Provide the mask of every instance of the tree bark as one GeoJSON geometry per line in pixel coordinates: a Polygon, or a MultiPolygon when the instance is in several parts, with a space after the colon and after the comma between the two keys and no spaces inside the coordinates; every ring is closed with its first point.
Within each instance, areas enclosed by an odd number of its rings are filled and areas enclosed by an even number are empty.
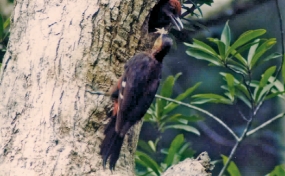
{"type": "MultiPolygon", "coordinates": [[[[104,126],[107,122],[105,118],[105,108],[110,102],[108,97],[92,95],[87,92],[90,88],[102,91],[108,91],[122,73],[124,63],[132,56],[139,51],[146,50],[145,32],[148,13],[157,1],[141,0],[60,0],[16,0],[15,8],[11,18],[11,33],[8,46],[1,69],[0,80],[0,175],[109,175],[111,171],[102,169],[102,160],[99,154],[99,147],[104,136],[103,132],[104,126]]],[[[140,126],[126,137],[114,175],[134,175],[134,156],[140,126]]]]}

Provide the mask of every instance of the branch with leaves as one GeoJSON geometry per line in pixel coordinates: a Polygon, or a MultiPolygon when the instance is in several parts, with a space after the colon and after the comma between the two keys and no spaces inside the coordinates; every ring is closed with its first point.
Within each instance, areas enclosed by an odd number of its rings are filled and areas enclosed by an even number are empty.
{"type": "MultiPolygon", "coordinates": [[[[204,60],[210,63],[211,66],[224,67],[229,71],[220,73],[226,83],[226,84],[221,87],[225,90],[225,96],[211,93],[207,94],[200,94],[192,96],[194,99],[191,104],[218,103],[233,105],[239,100],[248,106],[249,114],[246,118],[243,114],[242,116],[247,121],[243,132],[240,137],[236,138],[236,143],[233,148],[219,175],[222,176],[230,163],[233,156],[237,148],[247,135],[257,131],[257,130],[250,131],[252,123],[258,111],[264,102],[269,99],[280,96],[282,97],[284,93],[284,86],[280,86],[281,82],[277,78],[278,74],[273,74],[277,71],[277,66],[271,66],[265,70],[259,80],[254,80],[252,75],[256,68],[272,59],[280,58],[282,55],[277,53],[273,53],[265,57],[264,56],[267,51],[274,45],[276,44],[276,38],[265,39],[260,37],[267,32],[263,29],[251,30],[244,33],[235,41],[231,45],[231,35],[230,28],[227,22],[222,32],[220,39],[214,38],[209,38],[208,40],[217,46],[217,51],[209,45],[201,41],[194,39],[193,44],[184,43],[188,48],[186,53],[194,58],[204,60]],[[243,55],[247,50],[247,56],[243,55]]],[[[284,116],[283,112],[268,122],[261,125],[254,129],[259,129],[284,116]]],[[[231,131],[227,127],[226,130],[231,131]]]]}

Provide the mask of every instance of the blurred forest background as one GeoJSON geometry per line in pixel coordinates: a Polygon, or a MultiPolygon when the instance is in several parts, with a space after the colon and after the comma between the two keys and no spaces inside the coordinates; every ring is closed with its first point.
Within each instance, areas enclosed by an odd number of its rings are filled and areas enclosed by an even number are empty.
{"type": "MultiPolygon", "coordinates": [[[[179,32],[174,29],[171,30],[171,34],[175,37],[176,46],[167,57],[164,62],[163,79],[170,75],[175,75],[180,72],[183,74],[176,80],[173,93],[174,97],[183,92],[188,88],[201,81],[201,85],[194,93],[206,93],[213,92],[219,94],[223,93],[221,86],[224,82],[219,74],[222,71],[216,67],[209,67],[207,62],[192,58],[185,53],[187,49],[183,42],[192,43],[194,38],[204,41],[209,37],[219,38],[225,24],[228,20],[232,33],[232,41],[236,40],[239,35],[248,30],[257,29],[266,29],[267,33],[262,37],[271,38],[277,38],[277,44],[270,51],[270,53],[277,52],[281,53],[281,42],[279,22],[276,5],[274,0],[214,0],[211,6],[205,5],[201,7],[202,14],[199,17],[189,16],[191,20],[190,25],[199,23],[206,27],[201,27],[194,25],[192,29],[179,32]]],[[[284,141],[284,132],[285,121],[282,119],[273,123],[252,136],[248,137],[237,150],[233,160],[241,171],[241,175],[245,175],[256,176],[265,175],[274,169],[275,166],[284,163],[285,158],[284,153],[285,146],[284,141]]],[[[193,133],[184,133],[185,140],[191,143],[190,148],[195,151],[194,157],[206,150],[212,160],[221,160],[221,154],[228,156],[234,144],[234,141],[227,131],[222,128],[217,122],[200,113],[204,120],[192,123],[200,132],[200,136],[193,133]]],[[[238,112],[237,107],[246,112],[246,107],[238,102],[234,106],[210,104],[200,106],[214,114],[227,124],[239,134],[241,133],[245,125],[244,121],[238,112]]],[[[273,99],[265,103],[257,115],[254,123],[260,124],[283,110],[284,102],[273,99]]],[[[144,123],[141,133],[141,139],[145,141],[151,140],[155,141],[158,135],[155,127],[148,123],[144,123]]],[[[5,22],[11,15],[13,8],[13,0],[0,0],[0,15],[5,22]]],[[[166,130],[162,137],[161,146],[169,146],[174,137],[183,132],[183,130],[166,130]]],[[[0,43],[0,59],[2,60],[8,40],[8,35],[0,43]]],[[[191,115],[192,110],[184,107],[179,107],[175,111],[191,115]]],[[[212,175],[217,175],[222,167],[222,162],[217,162],[212,175]]],[[[282,59],[276,59],[268,64],[280,64],[282,59]]],[[[285,0],[279,0],[280,8],[285,7],[285,0]]],[[[189,26],[189,21],[182,20],[185,26],[189,26]]],[[[5,28],[4,34],[7,34],[9,28],[5,28]]],[[[163,156],[157,155],[157,161],[163,156]]],[[[281,16],[285,17],[284,9],[281,16]]],[[[201,14],[196,9],[195,14],[201,14]]],[[[259,68],[262,70],[269,65],[264,65],[264,68],[259,68]]],[[[183,101],[190,102],[190,98],[183,101]]],[[[259,75],[260,78],[261,70],[259,75]]]]}

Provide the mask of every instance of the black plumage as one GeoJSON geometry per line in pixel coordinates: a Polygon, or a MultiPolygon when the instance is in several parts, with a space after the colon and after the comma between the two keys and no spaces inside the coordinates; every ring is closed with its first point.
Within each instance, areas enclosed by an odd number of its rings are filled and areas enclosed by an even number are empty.
{"type": "Polygon", "coordinates": [[[125,66],[125,71],[118,83],[112,94],[113,95],[114,105],[112,116],[110,121],[104,132],[105,136],[101,146],[101,150],[100,154],[102,155],[104,169],[109,157],[110,169],[113,170],[118,159],[125,135],[130,128],[143,117],[150,106],[155,96],[161,77],[162,63],[164,56],[169,52],[173,40],[162,33],[155,43],[151,53],[145,53],[147,52],[140,53],[131,58],[125,66]]]}

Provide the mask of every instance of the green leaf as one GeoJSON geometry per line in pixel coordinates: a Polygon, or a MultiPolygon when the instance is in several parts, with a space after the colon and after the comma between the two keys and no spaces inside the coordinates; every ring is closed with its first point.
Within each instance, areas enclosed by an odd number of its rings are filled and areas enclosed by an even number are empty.
{"type": "MultiPolygon", "coordinates": [[[[239,53],[240,51],[233,50],[231,53],[232,57],[233,55],[235,59],[236,57],[237,62],[238,61],[245,69],[247,65],[247,63],[243,56],[239,53]]],[[[231,60],[233,60],[233,58],[229,59],[228,58],[228,62],[231,60]]]]}
{"type": "Polygon", "coordinates": [[[182,72],[180,72],[178,73],[174,76],[174,83],[182,74],[182,72]]]}
{"type": "Polygon", "coordinates": [[[180,148],[183,144],[184,140],[184,138],[183,134],[178,134],[180,135],[177,135],[171,143],[170,147],[168,151],[168,154],[165,160],[165,164],[166,163],[168,167],[174,164],[178,163],[179,159],[177,162],[176,157],[177,156],[175,156],[178,152],[180,148]]]}
{"type": "Polygon", "coordinates": [[[245,95],[247,99],[250,99],[250,93],[249,93],[247,88],[246,87],[246,86],[241,83],[240,83],[235,86],[237,90],[238,90],[245,95]]]}
{"type": "MultiPolygon", "coordinates": [[[[240,90],[240,88],[243,89],[245,89],[246,93],[247,92],[246,88],[242,86],[238,85],[235,85],[235,96],[239,99],[243,101],[248,107],[251,107],[250,99],[247,97],[245,93],[242,93],[244,92],[240,90]]],[[[229,91],[228,88],[229,87],[223,86],[222,87],[222,88],[228,91],[229,91]]],[[[226,95],[228,94],[227,92],[226,95]]],[[[230,96],[229,94],[228,96],[230,96]]]]}
{"type": "Polygon", "coordinates": [[[164,148],[163,149],[162,148],[160,152],[163,154],[167,155],[168,153],[168,149],[164,148]]]}
{"type": "MultiPolygon", "coordinates": [[[[162,85],[160,93],[160,95],[166,97],[170,97],[172,95],[173,87],[175,82],[182,73],[178,73],[174,76],[168,76],[162,85]]],[[[155,116],[159,119],[160,119],[163,112],[163,110],[167,103],[167,101],[162,99],[156,99],[156,109],[157,115],[155,116]]]]}
{"type": "MultiPolygon", "coordinates": [[[[249,100],[250,98],[250,94],[247,89],[245,85],[240,81],[234,78],[235,91],[236,90],[240,91],[243,95],[244,94],[249,100]]],[[[220,72],[221,75],[225,77],[228,73],[220,72]]]]}
{"type": "Polygon", "coordinates": [[[192,97],[195,98],[206,98],[219,99],[223,99],[224,97],[220,95],[216,94],[208,93],[210,94],[197,94],[192,97]]]}
{"type": "Polygon", "coordinates": [[[186,120],[188,122],[196,122],[202,120],[204,120],[204,118],[196,115],[188,116],[187,116],[180,114],[175,114],[168,118],[166,118],[167,120],[167,122],[177,122],[181,119],[186,120]]]}
{"type": "Polygon", "coordinates": [[[160,175],[161,174],[161,170],[159,166],[156,161],[155,161],[148,155],[142,152],[138,151],[136,151],[136,163],[141,164],[141,165],[146,167],[150,169],[156,173],[156,175],[160,175]]]}
{"type": "Polygon", "coordinates": [[[145,151],[149,153],[153,153],[154,150],[151,148],[149,144],[142,140],[139,140],[138,143],[139,148],[140,147],[145,151]]]}
{"type": "Polygon", "coordinates": [[[153,104],[152,103],[149,109],[148,109],[146,114],[144,115],[143,120],[146,122],[156,122],[156,118],[157,120],[156,116],[155,105],[153,104]]]}
{"type": "Polygon", "coordinates": [[[179,118],[179,120],[178,118],[176,123],[181,123],[187,125],[188,123],[188,121],[184,119],[180,118],[182,119],[179,118]]]}
{"type": "Polygon", "coordinates": [[[248,75],[247,69],[242,65],[232,60],[228,60],[228,65],[226,65],[230,68],[235,72],[239,74],[246,75],[248,75]]]}
{"type": "Polygon", "coordinates": [[[3,27],[4,31],[10,24],[10,17],[4,22],[3,27]]]}
{"type": "Polygon", "coordinates": [[[175,81],[174,76],[170,75],[172,76],[168,76],[162,85],[160,93],[160,95],[166,97],[170,97],[172,95],[173,87],[175,81]]]}
{"type": "Polygon", "coordinates": [[[189,132],[191,132],[195,134],[200,135],[200,132],[195,128],[191,126],[183,124],[178,124],[174,125],[171,125],[165,126],[165,129],[178,129],[183,130],[189,132]]]}
{"type": "MultiPolygon", "coordinates": [[[[234,162],[232,161],[231,161],[227,169],[227,170],[230,175],[231,176],[241,176],[241,174],[238,168],[234,162]]],[[[225,164],[228,160],[228,157],[224,155],[222,155],[223,162],[224,166],[225,164]]]]}
{"type": "Polygon", "coordinates": [[[248,57],[247,58],[248,64],[249,66],[251,62],[253,57],[255,54],[255,53],[260,41],[260,39],[257,39],[253,41],[256,42],[252,45],[251,46],[249,50],[248,57]]]}
{"type": "Polygon", "coordinates": [[[227,59],[225,57],[226,48],[225,44],[221,41],[217,39],[213,38],[209,38],[208,37],[209,41],[216,43],[216,44],[218,47],[219,53],[222,60],[223,60],[227,59]]]}
{"type": "Polygon", "coordinates": [[[185,119],[181,117],[184,117],[180,114],[175,114],[177,115],[172,116],[169,118],[164,118],[166,119],[165,123],[168,123],[172,121],[172,122],[177,123],[188,124],[188,121],[185,119]],[[180,115],[182,116],[179,116],[180,115]]]}
{"type": "Polygon", "coordinates": [[[250,49],[251,46],[257,44],[255,43],[259,43],[255,41],[252,42],[250,42],[243,45],[238,48],[237,50],[235,49],[230,52],[231,55],[235,58],[243,65],[247,67],[248,63],[244,58],[245,57],[243,57],[239,54],[242,53],[249,49],[250,49]]]}
{"type": "Polygon", "coordinates": [[[182,161],[188,158],[193,158],[193,157],[195,153],[196,152],[192,149],[190,148],[187,148],[181,155],[181,161],[182,161]]]}
{"type": "Polygon", "coordinates": [[[256,38],[264,34],[265,32],[266,34],[266,30],[262,29],[257,29],[259,30],[250,30],[245,32],[241,35],[240,36],[233,44],[229,49],[226,54],[227,57],[233,50],[235,50],[239,47],[256,38]]]}
{"type": "Polygon", "coordinates": [[[267,100],[273,98],[274,98],[280,95],[285,94],[285,91],[281,92],[278,92],[272,93],[266,96],[265,100],[267,100]]]}
{"type": "Polygon", "coordinates": [[[143,118],[144,121],[147,122],[154,122],[155,118],[152,118],[155,116],[150,115],[152,114],[146,113],[143,118]]]}
{"type": "Polygon", "coordinates": [[[281,81],[275,79],[275,77],[270,77],[269,80],[270,83],[274,82],[274,84],[277,90],[280,91],[284,91],[284,88],[282,83],[281,82],[281,81]]]}
{"type": "Polygon", "coordinates": [[[253,57],[250,63],[250,68],[253,68],[257,62],[260,57],[268,50],[274,45],[276,44],[276,39],[274,38],[270,38],[272,39],[269,39],[259,46],[256,50],[256,52],[255,52],[253,57]]]}
{"type": "Polygon", "coordinates": [[[253,80],[250,82],[250,86],[254,88],[258,87],[259,85],[259,81],[255,80],[253,80]]]}
{"type": "Polygon", "coordinates": [[[197,59],[204,60],[205,60],[211,63],[216,66],[222,66],[222,64],[218,57],[204,52],[200,50],[193,48],[188,48],[186,52],[189,55],[197,59]]]}
{"type": "Polygon", "coordinates": [[[165,163],[161,162],[160,165],[162,171],[166,171],[167,167],[167,165],[165,163]]]}
{"type": "Polygon", "coordinates": [[[259,89],[261,90],[258,94],[256,101],[256,102],[260,102],[265,95],[266,97],[266,94],[270,91],[268,90],[272,90],[271,89],[274,85],[274,83],[272,83],[265,86],[266,87],[259,89]]]}
{"type": "Polygon", "coordinates": [[[226,74],[225,76],[227,83],[228,89],[229,87],[229,92],[231,96],[230,95],[232,102],[234,100],[235,92],[234,82],[234,78],[233,75],[229,74],[226,74]]]}
{"type": "Polygon", "coordinates": [[[284,176],[285,174],[285,165],[283,164],[281,165],[275,166],[274,170],[272,171],[268,174],[265,176],[284,176]]]}
{"type": "MultiPolygon", "coordinates": [[[[147,171],[142,173],[140,172],[135,174],[138,174],[138,176],[153,176],[154,174],[153,173],[155,172],[151,171],[147,171]]],[[[155,175],[156,175],[156,174],[155,173],[155,175]]]]}
{"type": "Polygon", "coordinates": [[[184,144],[180,149],[178,152],[179,155],[181,155],[189,148],[190,144],[191,143],[184,143],[184,144]]]}
{"type": "Polygon", "coordinates": [[[162,117],[164,118],[161,119],[161,122],[166,122],[164,123],[171,122],[178,122],[179,118],[183,115],[181,114],[173,114],[175,115],[171,115],[170,117],[166,115],[162,117]]]}
{"type": "Polygon", "coordinates": [[[258,85],[255,89],[254,94],[254,99],[256,103],[260,101],[265,92],[266,93],[273,85],[274,87],[274,83],[271,83],[268,87],[267,85],[266,89],[264,88],[267,84],[269,80],[269,79],[274,73],[276,69],[276,66],[271,66],[273,67],[268,68],[262,76],[262,77],[258,85]]]}
{"type": "Polygon", "coordinates": [[[278,58],[282,56],[280,53],[273,53],[263,59],[262,60],[258,60],[254,67],[256,67],[270,60],[278,58]]]}
{"type": "Polygon", "coordinates": [[[276,69],[276,66],[271,66],[273,67],[268,68],[263,75],[261,80],[259,84],[260,87],[264,87],[267,83],[269,79],[274,73],[276,69]]]}
{"type": "MultiPolygon", "coordinates": [[[[175,98],[175,100],[180,101],[184,100],[186,98],[201,85],[201,82],[200,82],[198,83],[197,83],[193,86],[189,88],[183,93],[179,95],[175,98]]],[[[164,107],[164,109],[163,114],[167,114],[173,110],[177,107],[179,106],[179,104],[171,102],[169,104],[164,107]]]]}
{"type": "Polygon", "coordinates": [[[248,75],[247,71],[241,67],[237,64],[233,65],[234,64],[228,64],[229,69],[230,68],[236,73],[244,75],[248,75]]]}
{"type": "Polygon", "coordinates": [[[213,48],[205,43],[196,39],[193,39],[193,43],[192,45],[187,43],[184,43],[185,45],[190,47],[193,48],[198,49],[205,52],[206,53],[213,55],[217,55],[217,54],[213,48]]]}
{"type": "Polygon", "coordinates": [[[224,44],[226,49],[228,49],[230,45],[231,39],[231,33],[230,28],[228,24],[228,21],[227,21],[222,32],[221,36],[221,40],[224,44]]]}
{"type": "Polygon", "coordinates": [[[228,104],[232,104],[232,101],[220,95],[216,94],[208,93],[210,94],[197,94],[191,97],[196,98],[192,101],[190,102],[193,104],[199,104],[210,103],[208,102],[213,103],[217,103],[228,104]]]}
{"type": "Polygon", "coordinates": [[[149,139],[148,144],[153,151],[156,152],[156,147],[154,143],[152,143],[154,142],[150,140],[149,139]]]}

